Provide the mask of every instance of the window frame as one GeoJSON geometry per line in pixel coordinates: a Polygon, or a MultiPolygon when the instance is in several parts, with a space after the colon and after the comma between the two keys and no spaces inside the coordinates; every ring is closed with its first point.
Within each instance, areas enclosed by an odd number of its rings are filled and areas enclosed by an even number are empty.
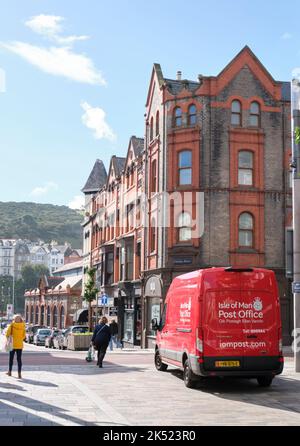
{"type": "Polygon", "coordinates": [[[197,123],[197,108],[195,104],[193,103],[189,105],[188,110],[188,125],[191,126],[195,126],[197,123]],[[195,110],[194,114],[193,112],[192,114],[191,111],[190,111],[193,106],[195,110]],[[195,118],[195,122],[191,122],[191,118],[195,118]]]}
{"type": "Polygon", "coordinates": [[[178,186],[192,186],[193,182],[193,151],[190,149],[184,149],[178,152],[177,165],[177,173],[178,177],[177,182],[178,186]],[[191,158],[190,166],[188,166],[180,167],[180,158],[184,152],[185,153],[189,151],[191,158]],[[189,170],[190,172],[190,179],[191,179],[190,183],[187,183],[181,184],[180,178],[181,180],[181,172],[185,170],[189,170]]]}
{"type": "Polygon", "coordinates": [[[238,185],[244,187],[253,187],[254,185],[254,160],[255,160],[253,151],[248,149],[242,149],[238,151],[238,176],[237,181],[238,179],[238,185]],[[240,154],[244,153],[242,152],[250,153],[251,155],[252,167],[240,167],[240,154]],[[240,171],[251,171],[251,184],[246,184],[240,183],[240,171]]]}
{"type": "Polygon", "coordinates": [[[180,243],[191,243],[192,241],[192,218],[189,212],[185,211],[182,211],[177,217],[177,242],[180,243]],[[188,229],[190,230],[190,238],[188,239],[181,240],[180,235],[181,231],[188,229]],[[190,225],[184,225],[180,226],[180,221],[181,217],[183,219],[184,214],[188,215],[190,223],[190,225]]]}
{"type": "Polygon", "coordinates": [[[239,248],[246,249],[244,248],[252,249],[254,248],[254,244],[255,226],[255,219],[252,213],[248,211],[244,211],[240,213],[238,217],[238,244],[239,248]],[[241,228],[241,222],[240,224],[241,217],[245,214],[246,214],[250,216],[252,221],[252,225],[251,229],[247,229],[241,228]],[[240,242],[240,234],[242,233],[251,233],[251,245],[241,245],[240,242]]]}
{"type": "Polygon", "coordinates": [[[182,110],[180,106],[176,106],[174,109],[173,114],[173,126],[174,128],[178,128],[182,127],[182,110]],[[180,125],[177,124],[177,120],[180,119],[180,125]],[[177,115],[177,111],[180,111],[180,115],[177,115]]]}
{"type": "Polygon", "coordinates": [[[241,102],[237,99],[233,99],[231,103],[231,124],[232,126],[241,127],[242,125],[242,106],[241,102]],[[240,104],[239,105],[239,112],[234,111],[233,108],[234,103],[240,104]],[[238,116],[239,119],[239,123],[233,123],[233,116],[238,116]]]}
{"type": "Polygon", "coordinates": [[[259,102],[257,101],[252,101],[250,105],[250,113],[249,118],[250,116],[250,123],[249,121],[250,127],[259,128],[261,127],[261,107],[259,102]],[[252,110],[252,106],[253,104],[257,104],[258,108],[258,113],[253,113],[252,110]],[[251,119],[253,117],[257,118],[257,124],[252,124],[251,119]]]}

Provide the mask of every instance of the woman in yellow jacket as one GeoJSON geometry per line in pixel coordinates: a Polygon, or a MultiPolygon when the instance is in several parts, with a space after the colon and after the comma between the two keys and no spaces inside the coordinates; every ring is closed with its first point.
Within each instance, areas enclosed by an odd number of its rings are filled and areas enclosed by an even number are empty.
{"type": "Polygon", "coordinates": [[[9,370],[7,373],[8,376],[11,376],[12,371],[15,351],[17,355],[18,371],[18,378],[21,379],[22,359],[23,342],[25,338],[25,323],[20,315],[15,315],[12,322],[9,326],[6,333],[7,338],[11,336],[13,341],[12,349],[9,353],[9,370]]]}

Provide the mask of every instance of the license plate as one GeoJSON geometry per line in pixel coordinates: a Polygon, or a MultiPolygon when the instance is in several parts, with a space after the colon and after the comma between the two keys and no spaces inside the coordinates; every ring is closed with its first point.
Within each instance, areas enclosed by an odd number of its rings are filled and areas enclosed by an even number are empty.
{"type": "Polygon", "coordinates": [[[216,361],[215,363],[215,367],[240,367],[240,361],[216,361]]]}

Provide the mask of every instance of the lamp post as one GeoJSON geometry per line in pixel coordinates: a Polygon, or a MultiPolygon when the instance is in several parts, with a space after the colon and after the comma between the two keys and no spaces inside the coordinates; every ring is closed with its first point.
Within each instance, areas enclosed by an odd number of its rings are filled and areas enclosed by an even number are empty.
{"type": "Polygon", "coordinates": [[[293,170],[293,248],[293,269],[294,273],[293,280],[294,308],[294,348],[295,370],[296,372],[300,372],[300,349],[297,345],[297,340],[300,327],[300,146],[299,141],[295,136],[295,132],[300,126],[300,83],[296,78],[292,82],[292,101],[293,123],[293,136],[292,140],[293,156],[293,160],[292,164],[293,170]]]}

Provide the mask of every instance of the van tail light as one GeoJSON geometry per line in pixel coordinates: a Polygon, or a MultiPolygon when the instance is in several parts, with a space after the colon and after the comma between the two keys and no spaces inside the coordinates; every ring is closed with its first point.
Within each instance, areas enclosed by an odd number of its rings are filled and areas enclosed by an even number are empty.
{"type": "Polygon", "coordinates": [[[197,354],[200,356],[202,356],[203,352],[203,336],[201,331],[197,328],[196,331],[196,346],[197,354]]]}

